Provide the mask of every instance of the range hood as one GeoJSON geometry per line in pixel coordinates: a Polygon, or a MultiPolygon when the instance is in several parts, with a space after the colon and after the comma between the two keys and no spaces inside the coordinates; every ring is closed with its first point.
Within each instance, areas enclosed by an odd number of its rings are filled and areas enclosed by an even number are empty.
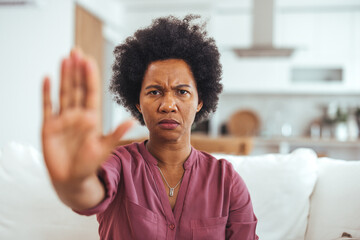
{"type": "Polygon", "coordinates": [[[273,42],[274,22],[275,4],[275,0],[253,0],[252,27],[252,46],[249,48],[239,48],[233,49],[237,56],[242,57],[290,57],[294,50],[293,48],[280,48],[274,47],[273,42]]]}

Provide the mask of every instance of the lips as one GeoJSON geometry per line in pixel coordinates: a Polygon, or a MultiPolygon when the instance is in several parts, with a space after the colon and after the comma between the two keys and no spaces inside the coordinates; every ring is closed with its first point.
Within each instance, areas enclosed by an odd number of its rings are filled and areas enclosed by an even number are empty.
{"type": "Polygon", "coordinates": [[[159,122],[159,126],[163,129],[168,130],[172,130],[176,128],[179,124],[176,120],[170,119],[164,119],[159,122]]]}

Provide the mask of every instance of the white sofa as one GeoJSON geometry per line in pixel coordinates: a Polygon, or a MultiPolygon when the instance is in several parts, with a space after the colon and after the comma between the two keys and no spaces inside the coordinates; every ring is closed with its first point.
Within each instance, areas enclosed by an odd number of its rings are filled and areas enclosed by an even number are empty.
{"type": "MultiPolygon", "coordinates": [[[[227,158],[244,179],[249,189],[258,221],[257,232],[261,240],[335,240],[345,232],[360,238],[360,161],[347,161],[324,158],[318,159],[315,153],[309,149],[299,149],[287,155],[273,154],[258,156],[236,156],[220,154],[213,154],[219,158],[227,158]]],[[[52,188],[40,153],[31,147],[11,142],[0,150],[0,239],[9,240],[27,239],[34,240],[50,239],[54,240],[61,239],[99,239],[97,232],[98,225],[95,216],[88,217],[80,216],[74,213],[59,201],[52,188]]]]}

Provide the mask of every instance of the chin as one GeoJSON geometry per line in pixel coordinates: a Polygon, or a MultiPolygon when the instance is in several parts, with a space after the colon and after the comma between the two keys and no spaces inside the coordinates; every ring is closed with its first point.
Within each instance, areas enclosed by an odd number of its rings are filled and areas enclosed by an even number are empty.
{"type": "Polygon", "coordinates": [[[160,129],[162,130],[158,130],[154,133],[149,135],[159,139],[163,139],[166,141],[172,142],[176,142],[182,139],[183,138],[187,138],[185,137],[190,136],[190,132],[189,134],[187,134],[184,132],[182,132],[174,130],[166,130],[160,129]]]}

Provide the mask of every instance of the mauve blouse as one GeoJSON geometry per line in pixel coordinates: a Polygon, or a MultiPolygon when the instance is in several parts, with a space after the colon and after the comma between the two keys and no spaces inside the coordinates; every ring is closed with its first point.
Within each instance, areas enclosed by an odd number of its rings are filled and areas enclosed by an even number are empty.
{"type": "Polygon", "coordinates": [[[99,225],[99,234],[101,239],[146,240],[171,240],[175,239],[214,240],[230,239],[243,240],[254,240],[258,238],[255,232],[257,221],[246,185],[242,179],[229,162],[223,159],[219,160],[208,154],[192,148],[191,154],[184,163],[184,173],[174,209],[171,208],[160,173],[157,167],[157,161],[147,150],[145,146],[146,142],[142,142],[116,148],[111,156],[103,165],[99,172],[99,177],[105,185],[106,191],[106,197],[100,204],[93,208],[78,212],[79,214],[88,215],[97,214],[99,225]]]}

